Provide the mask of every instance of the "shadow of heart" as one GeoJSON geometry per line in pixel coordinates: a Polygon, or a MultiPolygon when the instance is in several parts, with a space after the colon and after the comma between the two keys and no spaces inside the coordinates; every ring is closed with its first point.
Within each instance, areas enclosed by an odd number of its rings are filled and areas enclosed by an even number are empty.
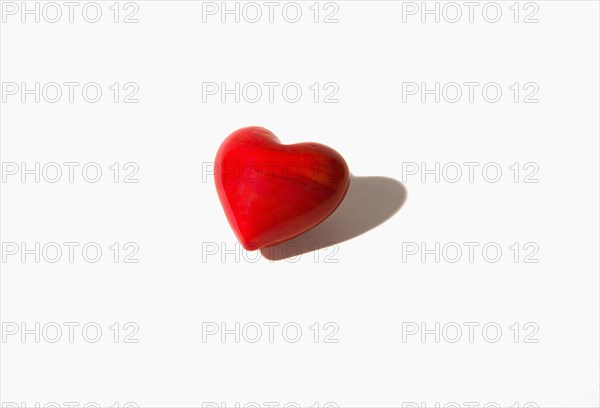
{"type": "Polygon", "coordinates": [[[261,249],[262,256],[270,260],[280,260],[293,257],[322,248],[341,243],[361,235],[382,224],[398,212],[406,200],[407,190],[402,183],[392,178],[382,177],[357,177],[352,175],[348,191],[345,198],[333,214],[315,227],[301,235],[279,244],[261,249]]]}

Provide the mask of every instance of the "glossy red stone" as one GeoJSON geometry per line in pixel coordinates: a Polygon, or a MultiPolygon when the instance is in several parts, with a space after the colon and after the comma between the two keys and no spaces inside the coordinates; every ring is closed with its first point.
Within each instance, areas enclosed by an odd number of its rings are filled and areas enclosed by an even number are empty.
{"type": "Polygon", "coordinates": [[[265,128],[257,127],[248,127],[237,130],[225,139],[220,147],[215,160],[215,182],[218,194],[228,220],[238,239],[245,249],[254,250],[286,241],[307,231],[326,219],[339,205],[347,192],[350,178],[348,166],[342,156],[332,148],[316,143],[282,144],[277,137],[265,128]]]}

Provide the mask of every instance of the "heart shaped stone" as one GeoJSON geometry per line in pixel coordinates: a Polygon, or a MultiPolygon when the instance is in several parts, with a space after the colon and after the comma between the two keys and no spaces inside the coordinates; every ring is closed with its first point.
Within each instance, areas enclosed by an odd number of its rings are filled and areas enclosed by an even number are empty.
{"type": "Polygon", "coordinates": [[[316,143],[282,144],[274,134],[262,127],[248,127],[237,130],[223,141],[216,156],[214,177],[218,195],[232,229],[243,247],[248,250],[254,250],[286,241],[311,229],[331,215],[342,201],[348,189],[350,178],[348,166],[342,156],[330,147],[316,143]]]}

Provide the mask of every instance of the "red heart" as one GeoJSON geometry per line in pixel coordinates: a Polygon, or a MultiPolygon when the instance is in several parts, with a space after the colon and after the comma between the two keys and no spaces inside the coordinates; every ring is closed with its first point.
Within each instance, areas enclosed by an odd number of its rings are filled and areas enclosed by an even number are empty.
{"type": "Polygon", "coordinates": [[[220,147],[215,160],[215,182],[218,194],[228,220],[238,239],[246,250],[254,250],[286,241],[314,227],[328,217],[339,205],[347,192],[350,178],[347,164],[339,153],[329,147],[315,143],[306,143],[283,145],[276,136],[266,129],[259,127],[247,127],[236,131],[226,138],[220,147]]]}

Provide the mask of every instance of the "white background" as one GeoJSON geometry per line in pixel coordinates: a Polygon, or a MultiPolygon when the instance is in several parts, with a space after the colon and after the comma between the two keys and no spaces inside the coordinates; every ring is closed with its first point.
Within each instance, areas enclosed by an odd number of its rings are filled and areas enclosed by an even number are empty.
{"type": "MultiPolygon", "coordinates": [[[[2,243],[98,242],[104,253],[99,263],[86,262],[79,251],[71,264],[65,256],[56,263],[4,254],[1,277],[1,400],[4,404],[97,403],[103,406],[133,402],[141,407],[198,407],[209,401],[227,405],[274,402],[323,407],[329,401],[341,407],[398,407],[412,402],[426,406],[494,402],[502,406],[599,407],[599,157],[599,3],[594,1],[537,1],[514,22],[513,2],[500,2],[501,20],[492,24],[483,17],[481,1],[471,22],[461,1],[462,19],[456,23],[403,13],[408,5],[390,1],[336,1],[336,23],[324,23],[324,2],[316,24],[311,2],[300,3],[303,13],[299,23],[287,23],[277,7],[272,24],[266,15],[256,24],[204,14],[202,1],[137,1],[136,23],[113,22],[112,2],[100,2],[103,13],[99,23],[87,23],[77,7],[72,24],[66,15],[56,24],[2,13],[0,78],[2,83],[97,82],[104,92],[98,104],[85,102],[78,87],[73,104],[65,96],[57,103],[5,94],[1,110],[1,158],[3,163],[96,162],[104,169],[101,181],[89,184],[76,172],[73,184],[64,176],[57,184],[3,173],[1,216],[2,243]],[[226,221],[210,175],[203,183],[203,163],[211,163],[223,138],[236,129],[248,125],[264,125],[286,143],[313,141],[332,146],[345,157],[354,176],[384,176],[404,182],[409,197],[398,213],[379,227],[336,246],[290,260],[250,262],[246,253],[203,255],[210,242],[235,251],[235,238],[226,221]],[[289,103],[277,92],[275,102],[221,101],[218,95],[203,100],[203,83],[268,82],[299,83],[304,93],[299,103],[289,103]],[[497,82],[504,93],[497,103],[486,102],[478,87],[472,104],[464,94],[459,103],[401,95],[405,83],[497,82]],[[304,334],[296,344],[282,338],[280,328],[271,344],[265,332],[258,343],[213,336],[203,343],[203,322],[225,323],[228,328],[252,322],[298,323],[304,334]],[[472,183],[465,172],[458,182],[406,174],[406,162],[437,164],[479,162],[472,183]],[[79,322],[73,344],[65,333],[57,343],[5,333],[11,323],[33,329],[36,324],[79,322]],[[451,243],[479,242],[472,263],[465,252],[458,262],[406,254],[407,243],[425,243],[427,249],[451,243]],[[456,344],[447,340],[454,335],[402,337],[410,322],[432,329],[454,322],[466,329],[456,344]],[[139,246],[138,263],[113,263],[110,244],[132,242],[139,246]],[[138,184],[113,183],[112,163],[136,162],[138,184]],[[137,83],[137,104],[113,103],[112,83],[137,83]],[[536,83],[538,103],[514,103],[511,84],[536,83]],[[314,103],[311,84],[337,83],[337,103],[314,103]],[[511,165],[535,162],[537,183],[514,182],[511,165]],[[114,342],[111,324],[137,324],[136,343],[114,342]],[[314,342],[311,325],[337,324],[336,343],[314,342]],[[104,330],[96,344],[82,338],[80,327],[94,321],[104,330]],[[495,264],[482,257],[481,247],[490,241],[502,247],[502,257],[495,264]],[[496,162],[504,173],[495,184],[482,178],[481,167],[496,162]],[[481,328],[490,321],[502,327],[502,337],[495,343],[483,338],[481,328]],[[535,243],[537,263],[523,263],[524,243],[535,243]],[[523,341],[526,323],[538,328],[534,343],[523,341]],[[480,324],[471,343],[464,322],[480,324]],[[517,263],[510,247],[517,241],[522,249],[517,263]],[[537,24],[521,21],[534,9],[537,24]],[[513,323],[521,327],[521,338],[515,343],[513,323]]],[[[369,197],[376,211],[378,197],[369,197]]]]}

